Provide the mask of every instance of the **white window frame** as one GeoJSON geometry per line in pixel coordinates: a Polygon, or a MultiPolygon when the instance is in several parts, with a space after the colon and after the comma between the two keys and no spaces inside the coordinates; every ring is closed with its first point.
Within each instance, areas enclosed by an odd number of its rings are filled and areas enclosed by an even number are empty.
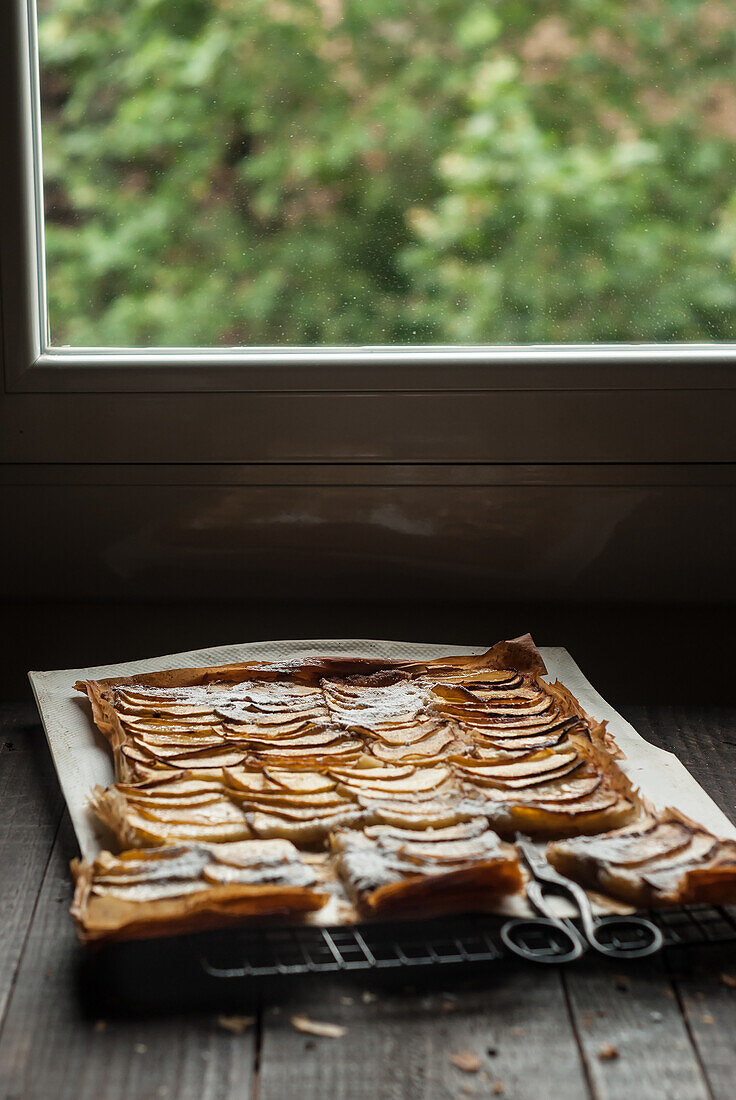
{"type": "Polygon", "coordinates": [[[9,0],[0,7],[0,140],[4,149],[0,217],[0,292],[4,391],[0,431],[13,424],[4,444],[4,460],[89,461],[94,453],[98,461],[213,461],[224,455],[231,461],[451,462],[725,462],[734,458],[728,426],[736,410],[736,344],[600,345],[496,347],[168,349],[56,349],[49,346],[46,324],[40,170],[40,123],[35,0],[9,0]],[[169,441],[155,415],[165,394],[169,441]],[[184,437],[199,412],[196,446],[184,437]],[[286,418],[290,431],[269,432],[267,427],[286,418]],[[110,425],[117,425],[128,438],[111,440],[110,425]],[[66,429],[57,423],[63,407],[66,429]]]}

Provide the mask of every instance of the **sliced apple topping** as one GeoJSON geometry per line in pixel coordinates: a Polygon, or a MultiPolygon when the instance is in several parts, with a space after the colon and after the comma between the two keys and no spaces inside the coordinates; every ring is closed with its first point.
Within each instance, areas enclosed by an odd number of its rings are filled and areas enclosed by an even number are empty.
{"type": "MultiPolygon", "coordinates": [[[[488,823],[486,817],[478,816],[456,824],[440,828],[428,828],[421,835],[423,844],[449,840],[459,840],[477,836],[487,831],[488,823]]],[[[363,831],[365,835],[372,839],[387,837],[398,840],[416,840],[417,836],[416,830],[386,825],[369,825],[364,827],[363,831]]],[[[340,833],[334,839],[338,846],[340,842],[340,833]]]]}
{"type": "Polygon", "coordinates": [[[472,767],[455,765],[454,770],[464,779],[475,785],[510,790],[533,787],[541,782],[548,782],[568,774],[581,766],[582,761],[575,750],[557,752],[551,749],[533,753],[523,759],[495,764],[478,763],[472,767]]]}
{"type": "Polygon", "coordinates": [[[166,794],[166,784],[138,787],[131,785],[121,785],[107,789],[95,788],[91,796],[91,804],[98,816],[115,834],[122,846],[135,847],[169,843],[177,839],[218,840],[235,840],[251,836],[244,813],[228,796],[222,783],[218,789],[203,790],[192,787],[191,780],[182,791],[180,782],[175,778],[166,794]]]}
{"type": "Polygon", "coordinates": [[[452,779],[452,773],[448,767],[420,768],[409,766],[397,768],[384,767],[357,769],[340,771],[332,770],[332,775],[339,781],[339,788],[356,793],[371,793],[380,794],[390,797],[394,795],[405,796],[421,792],[436,791],[452,779]]]}
{"type": "Polygon", "coordinates": [[[364,819],[366,824],[378,823],[416,830],[435,829],[453,825],[478,816],[478,806],[465,801],[447,798],[416,797],[409,799],[379,797],[361,794],[356,799],[365,812],[364,819]]]}
{"type": "Polygon", "coordinates": [[[632,801],[612,790],[604,787],[579,800],[564,802],[542,802],[522,804],[500,804],[488,812],[489,822],[503,835],[512,835],[517,831],[538,837],[569,836],[598,833],[617,828],[630,821],[638,810],[632,801]]]}
{"type": "Polygon", "coordinates": [[[298,844],[314,844],[322,842],[336,829],[358,825],[365,816],[360,808],[348,805],[348,808],[320,815],[311,812],[303,818],[296,817],[292,814],[288,817],[274,811],[257,810],[246,815],[249,825],[256,836],[263,837],[284,837],[298,844]]]}
{"type": "Polygon", "coordinates": [[[408,745],[391,745],[376,741],[370,747],[370,752],[380,760],[391,763],[401,761],[405,761],[413,763],[422,762],[428,765],[435,762],[445,756],[450,746],[460,746],[461,744],[451,728],[445,727],[408,745]]]}

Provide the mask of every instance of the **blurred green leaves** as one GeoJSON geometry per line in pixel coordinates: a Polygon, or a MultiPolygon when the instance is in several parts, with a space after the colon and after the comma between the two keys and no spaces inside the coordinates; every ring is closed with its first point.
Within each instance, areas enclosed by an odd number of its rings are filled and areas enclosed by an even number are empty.
{"type": "Polygon", "coordinates": [[[414,12],[396,0],[134,0],[40,0],[49,305],[53,343],[84,345],[285,345],[730,340],[736,328],[736,9],[721,0],[651,0],[629,7],[607,0],[565,0],[540,7],[509,0],[482,3],[427,0],[414,12]]]}

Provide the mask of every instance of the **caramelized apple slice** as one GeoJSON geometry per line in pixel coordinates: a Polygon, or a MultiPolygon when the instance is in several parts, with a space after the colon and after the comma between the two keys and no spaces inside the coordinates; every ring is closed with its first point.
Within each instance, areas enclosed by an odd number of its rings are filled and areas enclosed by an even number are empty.
{"type": "Polygon", "coordinates": [[[409,746],[392,746],[374,741],[370,748],[371,753],[381,760],[390,763],[402,760],[408,762],[418,762],[439,757],[451,745],[456,744],[456,737],[446,728],[409,746]]]}
{"type": "Polygon", "coordinates": [[[614,791],[603,788],[575,802],[510,803],[487,807],[487,815],[492,826],[503,835],[513,836],[518,831],[535,837],[568,836],[598,833],[622,826],[638,811],[631,801],[614,791]]]}
{"type": "Polygon", "coordinates": [[[260,837],[280,837],[285,838],[297,844],[311,844],[324,840],[336,829],[355,826],[361,822],[365,812],[355,807],[324,816],[312,815],[304,820],[285,817],[275,813],[258,811],[247,814],[247,820],[253,832],[260,837]]]}
{"type": "Polygon", "coordinates": [[[276,785],[286,790],[301,793],[316,793],[333,789],[335,785],[335,781],[329,777],[318,772],[297,772],[274,768],[264,768],[264,775],[276,785]]]}

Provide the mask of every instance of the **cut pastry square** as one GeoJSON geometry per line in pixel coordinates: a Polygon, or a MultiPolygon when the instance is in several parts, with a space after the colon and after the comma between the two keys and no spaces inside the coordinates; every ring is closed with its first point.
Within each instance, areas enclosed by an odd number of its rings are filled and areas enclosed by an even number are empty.
{"type": "Polygon", "coordinates": [[[669,810],[660,815],[647,815],[625,828],[605,835],[582,837],[548,844],[547,859],[565,875],[603,893],[642,908],[657,906],[706,903],[711,904],[736,904],[736,842],[718,838],[674,810],[669,810]]]}
{"type": "Polygon", "coordinates": [[[103,850],[94,862],[74,860],[72,865],[76,887],[71,911],[83,942],[111,939],[125,939],[202,930],[238,923],[250,918],[277,914],[294,918],[322,907],[329,899],[319,867],[305,861],[295,847],[285,840],[249,841],[227,844],[184,844],[144,851],[127,851],[117,856],[103,850]]]}
{"type": "Polygon", "coordinates": [[[337,854],[337,871],[360,912],[381,917],[408,916],[416,913],[432,916],[447,912],[479,911],[492,906],[502,896],[517,892],[523,881],[515,847],[501,841],[481,818],[463,825],[420,833],[378,826],[362,832],[339,832],[333,838],[333,847],[337,854]]]}

